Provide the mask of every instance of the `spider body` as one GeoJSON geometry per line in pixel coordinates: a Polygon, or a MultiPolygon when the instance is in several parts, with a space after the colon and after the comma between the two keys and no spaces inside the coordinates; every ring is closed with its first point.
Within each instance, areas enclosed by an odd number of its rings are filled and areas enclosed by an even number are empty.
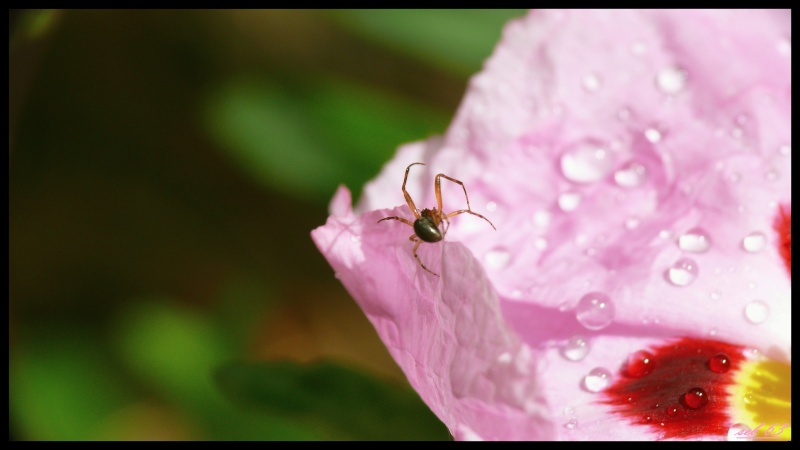
{"type": "Polygon", "coordinates": [[[432,243],[442,241],[449,226],[449,218],[463,213],[467,213],[484,219],[495,229],[494,225],[485,217],[471,210],[467,193],[463,182],[441,173],[437,174],[435,178],[435,194],[437,201],[437,207],[419,210],[405,188],[410,168],[414,165],[424,165],[424,163],[416,162],[409,165],[406,169],[403,183],[401,188],[409,208],[415,217],[414,223],[404,218],[396,216],[385,217],[377,222],[388,220],[397,220],[411,226],[414,230],[414,234],[410,236],[409,240],[415,243],[412,251],[419,264],[423,269],[436,276],[439,275],[427,268],[418,257],[417,250],[423,242],[432,243]],[[458,210],[445,214],[442,208],[441,183],[442,177],[461,186],[464,192],[467,205],[467,209],[458,210]],[[439,229],[442,222],[446,223],[444,230],[439,229]]]}
{"type": "Polygon", "coordinates": [[[415,234],[418,237],[424,242],[433,243],[443,240],[443,234],[438,227],[442,220],[437,220],[439,215],[437,210],[424,209],[420,212],[421,216],[414,221],[413,226],[415,234]]]}

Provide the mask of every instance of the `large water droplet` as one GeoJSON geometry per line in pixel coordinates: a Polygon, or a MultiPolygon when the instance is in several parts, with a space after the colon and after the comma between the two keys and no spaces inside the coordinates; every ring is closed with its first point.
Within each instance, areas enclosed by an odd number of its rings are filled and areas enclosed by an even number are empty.
{"type": "Polygon", "coordinates": [[[656,79],[657,86],[663,93],[671,95],[677,94],[683,90],[686,84],[687,78],[687,72],[679,67],[669,67],[659,72],[656,79]]]}
{"type": "Polygon", "coordinates": [[[742,241],[742,246],[744,250],[750,253],[756,253],[761,251],[766,245],[767,240],[765,234],[761,232],[757,231],[746,236],[742,241]]]}
{"type": "Polygon", "coordinates": [[[588,340],[582,336],[574,336],[567,341],[567,343],[561,348],[561,353],[563,357],[570,361],[579,361],[585,358],[590,353],[590,346],[588,340]]]}
{"type": "Polygon", "coordinates": [[[769,306],[764,302],[760,300],[756,300],[747,304],[744,310],[745,317],[752,323],[757,324],[764,322],[768,318],[769,314],[769,306]]]}
{"type": "Polygon", "coordinates": [[[711,241],[707,232],[701,228],[694,228],[681,235],[678,239],[678,245],[681,250],[696,253],[704,253],[708,251],[711,245],[711,241]]]}
{"type": "Polygon", "coordinates": [[[626,371],[629,376],[636,378],[642,377],[651,373],[655,366],[654,356],[648,351],[641,350],[635,352],[629,356],[626,371]]]}
{"type": "Polygon", "coordinates": [[[596,367],[584,378],[584,385],[587,390],[591,392],[596,393],[604,390],[610,386],[612,378],[612,374],[609,370],[602,367],[596,367]]]}
{"type": "Polygon", "coordinates": [[[692,409],[700,409],[706,406],[709,400],[708,395],[705,390],[699,387],[694,387],[685,393],[683,398],[684,404],[688,407],[692,409]]]}
{"type": "Polygon", "coordinates": [[[598,330],[606,327],[612,322],[615,314],[615,308],[613,302],[606,294],[598,292],[592,292],[583,296],[578,303],[575,310],[577,320],[586,328],[592,330],[598,330]]]}
{"type": "Polygon", "coordinates": [[[576,209],[580,203],[581,199],[580,193],[574,192],[566,192],[561,194],[558,198],[558,204],[562,211],[568,212],[572,211],[576,209]]]}
{"type": "Polygon", "coordinates": [[[730,368],[730,358],[726,354],[722,353],[718,353],[709,359],[709,367],[713,372],[718,373],[726,373],[730,368]]]}
{"type": "Polygon", "coordinates": [[[674,263],[672,267],[667,270],[666,275],[669,282],[676,286],[687,286],[695,280],[698,274],[698,266],[694,260],[687,258],[681,258],[674,263]]]}
{"type": "Polygon", "coordinates": [[[567,179],[573,182],[580,183],[590,183],[603,179],[613,168],[613,159],[610,153],[602,146],[595,142],[587,141],[583,141],[568,148],[561,156],[560,164],[562,172],[567,179]]]}
{"type": "Polygon", "coordinates": [[[488,267],[492,269],[501,269],[507,267],[511,260],[511,255],[505,248],[499,247],[489,251],[484,255],[484,259],[488,267]]]}
{"type": "Polygon", "coordinates": [[[602,85],[602,81],[600,77],[596,74],[592,73],[593,74],[588,74],[583,78],[582,83],[583,88],[588,92],[597,92],[602,85]]]}
{"type": "Polygon", "coordinates": [[[614,180],[620,187],[631,188],[641,186],[646,180],[646,167],[634,161],[630,161],[624,165],[614,173],[614,180]]]}
{"type": "Polygon", "coordinates": [[[564,426],[566,428],[572,430],[578,427],[578,423],[577,419],[572,419],[565,423],[564,426]]]}

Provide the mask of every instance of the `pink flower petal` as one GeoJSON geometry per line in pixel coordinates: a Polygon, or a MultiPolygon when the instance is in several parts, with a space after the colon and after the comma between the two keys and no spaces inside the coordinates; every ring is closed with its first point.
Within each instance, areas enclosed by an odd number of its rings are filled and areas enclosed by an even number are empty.
{"type": "MultiPolygon", "coordinates": [[[[406,145],[365,190],[354,215],[343,214],[346,194],[338,193],[327,225],[314,231],[314,240],[374,324],[422,397],[459,438],[653,439],[649,428],[624,426],[579,385],[595,365],[614,370],[630,353],[672,336],[709,337],[760,349],[777,360],[791,360],[791,284],[784,265],[785,240],[774,225],[780,205],[791,205],[791,26],[788,12],[740,11],[536,11],[506,27],[503,40],[480,74],[472,79],[468,93],[444,139],[406,145]],[[404,203],[399,188],[406,165],[417,160],[428,164],[413,168],[406,187],[419,208],[435,206],[433,176],[440,171],[465,182],[473,210],[489,216],[499,231],[490,231],[482,220],[464,215],[454,218],[445,245],[422,245],[419,257],[443,274],[441,281],[422,270],[411,254],[410,227],[399,223],[370,223],[386,215],[412,216],[405,204],[391,212],[374,210],[404,203]],[[591,291],[607,295],[615,310],[607,326],[587,328],[575,318],[578,301],[591,291]],[[574,335],[586,335],[593,347],[581,362],[567,361],[558,350],[574,335]],[[494,374],[510,357],[517,370],[494,374]]],[[[445,182],[442,193],[445,212],[466,207],[461,187],[445,182]]]]}
{"type": "Polygon", "coordinates": [[[536,384],[535,365],[529,350],[505,324],[501,316],[498,299],[481,266],[464,246],[456,242],[428,245],[420,250],[420,257],[440,268],[441,279],[421,270],[411,253],[411,244],[406,238],[412,228],[400,223],[376,223],[383,216],[408,214],[403,208],[370,212],[359,216],[349,215],[331,216],[326,225],[313,231],[312,238],[325,255],[339,278],[370,319],[395,359],[407,375],[411,384],[432,409],[450,427],[452,434],[473,439],[541,439],[552,435],[548,411],[536,384]]]}

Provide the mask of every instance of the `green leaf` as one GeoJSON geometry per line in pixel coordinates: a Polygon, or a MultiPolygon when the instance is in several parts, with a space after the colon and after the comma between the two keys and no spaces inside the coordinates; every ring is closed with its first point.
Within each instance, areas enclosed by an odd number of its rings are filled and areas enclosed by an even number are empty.
{"type": "Polygon", "coordinates": [[[364,373],[329,362],[321,362],[310,365],[302,365],[291,362],[247,363],[240,362],[227,364],[217,372],[216,379],[223,392],[234,402],[243,406],[268,413],[291,417],[300,422],[312,424],[314,429],[326,430],[328,438],[362,440],[449,440],[449,432],[412,390],[386,383],[364,373]]]}
{"type": "Polygon", "coordinates": [[[432,133],[443,131],[448,119],[444,114],[438,114],[420,106],[363,86],[332,80],[319,81],[301,80],[290,84],[264,80],[241,80],[233,82],[214,96],[207,110],[210,129],[231,162],[246,174],[263,186],[296,198],[326,204],[338,185],[344,183],[353,190],[355,199],[363,184],[374,176],[400,144],[425,138],[432,133]]]}
{"type": "Polygon", "coordinates": [[[333,17],[352,30],[373,40],[397,49],[437,67],[445,69],[459,75],[469,76],[481,69],[483,61],[488,58],[501,36],[501,30],[508,21],[525,14],[526,10],[338,10],[331,13],[333,17]]]}

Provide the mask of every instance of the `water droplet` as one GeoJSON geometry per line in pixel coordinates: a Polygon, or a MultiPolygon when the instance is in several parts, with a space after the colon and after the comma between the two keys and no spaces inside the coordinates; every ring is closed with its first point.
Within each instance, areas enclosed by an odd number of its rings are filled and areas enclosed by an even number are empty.
{"type": "Polygon", "coordinates": [[[644,133],[647,140],[652,143],[656,143],[660,141],[662,136],[660,131],[654,128],[649,128],[644,133]]]}
{"type": "Polygon", "coordinates": [[[512,298],[517,299],[521,298],[522,296],[522,291],[518,289],[516,289],[512,291],[511,296],[512,298]]]}
{"type": "Polygon", "coordinates": [[[581,195],[576,192],[566,192],[561,194],[558,198],[558,204],[561,209],[566,212],[572,211],[576,209],[580,203],[581,199],[581,195]]]}
{"type": "Polygon", "coordinates": [[[766,245],[767,240],[765,234],[761,232],[757,231],[746,236],[742,241],[742,246],[744,250],[750,253],[756,253],[761,251],[766,245]]]}
{"type": "Polygon", "coordinates": [[[781,145],[779,148],[779,153],[784,156],[790,156],[791,154],[791,146],[787,144],[785,145],[781,145]]]}
{"type": "Polygon", "coordinates": [[[534,240],[534,247],[539,250],[542,251],[546,249],[548,245],[548,242],[546,238],[542,237],[539,237],[534,240]]]}
{"type": "Polygon", "coordinates": [[[687,286],[695,280],[698,274],[698,266],[694,260],[687,258],[681,258],[674,263],[672,267],[667,270],[666,275],[669,282],[676,286],[687,286]]]}
{"type": "Polygon", "coordinates": [[[355,243],[359,243],[361,241],[361,237],[360,235],[352,234],[350,237],[351,242],[355,243]]]}
{"type": "Polygon", "coordinates": [[[745,306],[744,313],[747,320],[754,324],[758,324],[764,322],[768,318],[769,314],[769,306],[764,302],[760,300],[756,300],[752,302],[745,306]]]}
{"type": "Polygon", "coordinates": [[[508,352],[503,352],[498,356],[497,361],[498,363],[502,364],[506,364],[511,363],[513,359],[511,354],[508,352]]]}
{"type": "Polygon", "coordinates": [[[593,74],[588,74],[583,78],[582,83],[583,88],[588,92],[597,92],[602,85],[602,81],[600,77],[596,74],[592,73],[593,74]]]}
{"type": "Polygon", "coordinates": [[[569,416],[569,415],[573,415],[575,413],[575,409],[572,407],[565,407],[563,411],[563,414],[569,416]]]}
{"type": "Polygon", "coordinates": [[[671,95],[677,94],[683,90],[686,84],[688,72],[678,67],[669,67],[659,72],[656,79],[657,86],[663,93],[671,95]]]}
{"type": "Polygon", "coordinates": [[[709,367],[713,372],[718,373],[726,373],[730,368],[730,358],[723,353],[718,353],[709,359],[709,367]]]}
{"type": "Polygon", "coordinates": [[[538,226],[543,228],[550,224],[551,216],[549,212],[540,210],[533,214],[533,220],[534,224],[538,226]]]}
{"type": "Polygon", "coordinates": [[[743,398],[743,402],[746,404],[751,405],[755,403],[755,398],[753,394],[751,393],[747,393],[743,398]]]}
{"type": "Polygon", "coordinates": [[[595,393],[605,390],[611,383],[612,375],[610,371],[602,367],[598,367],[591,370],[589,374],[584,377],[584,387],[589,391],[595,393]]]}
{"type": "Polygon", "coordinates": [[[507,267],[511,260],[511,254],[504,248],[499,247],[489,251],[484,255],[484,259],[488,267],[495,269],[501,269],[507,267]]]}
{"type": "Polygon", "coordinates": [[[659,238],[666,240],[671,238],[673,234],[672,233],[670,230],[661,230],[659,233],[659,238]]]}
{"type": "Polygon", "coordinates": [[[770,169],[772,170],[767,171],[764,176],[767,181],[776,181],[779,177],[778,171],[774,169],[770,169]]]}
{"type": "Polygon", "coordinates": [[[644,424],[648,424],[652,422],[652,416],[650,415],[644,415],[642,418],[640,423],[644,424]]]}
{"type": "Polygon", "coordinates": [[[720,299],[721,295],[720,291],[716,290],[713,290],[709,295],[710,299],[715,301],[720,299]]]}
{"type": "Polygon", "coordinates": [[[564,427],[571,430],[577,428],[578,424],[578,421],[575,419],[570,419],[566,424],[565,422],[564,427]]]}
{"type": "Polygon", "coordinates": [[[630,218],[625,221],[625,227],[630,230],[632,230],[638,227],[639,223],[639,219],[635,218],[630,218]]]}
{"type": "Polygon", "coordinates": [[[562,348],[561,353],[563,357],[570,361],[579,361],[585,358],[590,353],[590,345],[587,339],[582,336],[572,336],[562,348]]]}
{"type": "Polygon", "coordinates": [[[668,416],[673,417],[677,415],[679,410],[678,411],[678,407],[674,405],[673,405],[666,407],[666,412],[668,416]]]}
{"type": "Polygon", "coordinates": [[[488,202],[486,206],[486,210],[489,212],[493,212],[497,209],[497,205],[495,202],[491,201],[489,202],[488,202]]]}
{"type": "Polygon", "coordinates": [[[754,282],[749,282],[748,285],[748,289],[752,290],[756,288],[757,286],[758,285],[754,282]]]}
{"type": "Polygon", "coordinates": [[[681,235],[678,239],[678,245],[681,250],[696,253],[704,253],[708,251],[711,245],[711,241],[707,232],[701,228],[694,228],[681,235]]]}
{"type": "Polygon", "coordinates": [[[636,378],[642,377],[651,373],[655,366],[653,356],[650,352],[640,350],[629,356],[626,371],[629,376],[636,378]]]}
{"type": "Polygon", "coordinates": [[[646,181],[646,167],[634,161],[630,161],[624,165],[614,173],[614,180],[620,187],[631,188],[640,186],[646,181]]]}
{"type": "Polygon", "coordinates": [[[606,327],[612,322],[615,314],[615,308],[613,303],[607,295],[599,292],[592,292],[583,296],[578,303],[575,310],[577,320],[586,328],[592,330],[598,330],[606,327]]]}
{"type": "Polygon", "coordinates": [[[583,141],[568,148],[561,156],[560,164],[563,175],[569,180],[576,183],[590,183],[603,179],[613,168],[613,159],[611,154],[598,143],[589,141],[583,141]]]}
{"type": "Polygon", "coordinates": [[[708,396],[706,392],[701,388],[697,387],[692,387],[689,391],[685,393],[683,399],[686,406],[692,409],[700,409],[707,405],[708,401],[708,396]]]}
{"type": "Polygon", "coordinates": [[[640,41],[637,41],[632,44],[630,48],[630,52],[635,56],[642,56],[645,52],[647,48],[646,44],[640,41]]]}
{"type": "Polygon", "coordinates": [[[709,336],[716,336],[718,332],[718,329],[716,327],[712,327],[708,332],[709,336]]]}
{"type": "Polygon", "coordinates": [[[782,55],[787,56],[791,56],[791,42],[789,38],[783,37],[778,40],[777,47],[778,52],[782,55]]]}

